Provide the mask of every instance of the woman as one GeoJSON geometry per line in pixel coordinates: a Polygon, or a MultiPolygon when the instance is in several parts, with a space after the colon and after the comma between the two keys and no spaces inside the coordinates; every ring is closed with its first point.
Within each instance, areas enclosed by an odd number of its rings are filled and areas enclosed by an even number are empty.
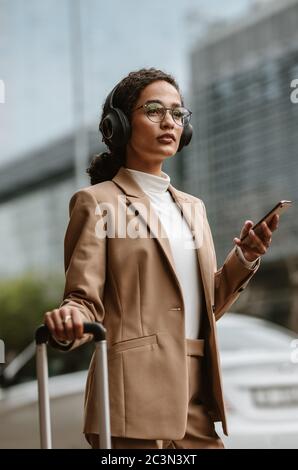
{"type": "MultiPolygon", "coordinates": [[[[106,99],[99,127],[109,151],[95,158],[88,170],[92,185],[76,192],[70,202],[70,219],[65,238],[65,259],[66,279],[64,299],[59,308],[45,314],[45,322],[56,339],[55,346],[70,350],[90,339],[82,334],[83,321],[101,321],[107,331],[112,448],[222,448],[223,444],[214,429],[214,421],[221,420],[227,435],[215,327],[215,323],[237,298],[259,266],[259,257],[265,253],[271,241],[272,232],[277,226],[277,216],[269,226],[263,224],[263,237],[258,237],[251,229],[253,222],[247,221],[221,269],[217,270],[214,249],[203,201],[175,188],[170,183],[170,177],[162,171],[162,164],[190,141],[192,130],[189,122],[191,113],[184,105],[177,83],[172,76],[152,68],[132,72],[119,83],[106,99]],[[245,245],[239,238],[249,232],[245,245]]],[[[92,357],[86,388],[84,433],[92,447],[98,448],[98,412],[93,380],[94,362],[92,357]]]]}

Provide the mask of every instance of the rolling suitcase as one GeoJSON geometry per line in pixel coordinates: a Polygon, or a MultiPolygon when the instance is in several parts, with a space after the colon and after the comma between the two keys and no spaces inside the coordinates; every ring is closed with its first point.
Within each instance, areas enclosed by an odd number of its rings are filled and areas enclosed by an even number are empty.
{"type": "MultiPolygon", "coordinates": [[[[98,395],[100,415],[99,423],[100,449],[111,449],[110,422],[109,402],[108,381],[107,353],[106,330],[100,323],[84,323],[84,333],[92,334],[95,342],[96,354],[95,385],[98,391],[98,395]]],[[[39,412],[40,438],[41,449],[52,449],[50,409],[50,404],[48,382],[48,374],[47,351],[46,346],[50,334],[48,329],[44,324],[37,329],[35,334],[36,348],[36,359],[38,390],[39,412]]]]}

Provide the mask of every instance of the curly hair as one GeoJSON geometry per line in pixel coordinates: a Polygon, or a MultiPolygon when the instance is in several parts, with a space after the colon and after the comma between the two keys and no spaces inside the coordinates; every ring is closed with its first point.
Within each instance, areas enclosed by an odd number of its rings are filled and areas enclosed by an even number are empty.
{"type": "MultiPolygon", "coordinates": [[[[156,81],[162,80],[166,81],[175,87],[181,96],[179,87],[173,76],[155,68],[143,68],[139,70],[131,72],[119,82],[113,98],[113,105],[124,112],[131,124],[131,119],[132,111],[143,89],[150,84],[156,81]]],[[[113,148],[110,141],[106,140],[103,135],[103,141],[108,148],[108,151],[102,153],[94,156],[89,167],[86,171],[90,178],[91,185],[93,185],[107,180],[111,180],[117,173],[121,166],[125,165],[126,151],[126,146],[122,148],[113,148]]],[[[108,100],[106,99],[103,105],[103,109],[99,125],[99,129],[103,121],[110,109],[108,100]]]]}

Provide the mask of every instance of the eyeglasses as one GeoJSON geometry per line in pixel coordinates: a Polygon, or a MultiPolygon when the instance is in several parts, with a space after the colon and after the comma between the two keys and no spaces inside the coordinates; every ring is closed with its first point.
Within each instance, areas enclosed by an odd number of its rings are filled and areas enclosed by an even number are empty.
{"type": "Polygon", "coordinates": [[[192,112],[186,108],[182,106],[176,106],[172,108],[167,108],[162,104],[158,102],[150,102],[135,108],[135,111],[139,109],[144,108],[146,115],[150,121],[157,123],[162,122],[166,115],[166,111],[169,111],[175,123],[180,126],[184,127],[188,125],[191,118],[192,112]]]}

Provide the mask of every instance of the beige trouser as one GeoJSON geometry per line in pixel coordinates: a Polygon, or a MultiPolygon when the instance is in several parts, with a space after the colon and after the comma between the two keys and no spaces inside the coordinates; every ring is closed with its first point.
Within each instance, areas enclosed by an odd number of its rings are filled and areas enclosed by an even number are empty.
{"type": "MultiPolygon", "coordinates": [[[[202,371],[202,364],[204,353],[204,340],[200,339],[196,340],[186,339],[189,377],[189,397],[187,423],[185,435],[181,440],[153,440],[112,437],[112,449],[168,449],[201,449],[214,448],[223,449],[224,445],[215,430],[213,421],[207,412],[204,403],[202,383],[203,376],[202,371]]],[[[86,434],[86,438],[92,448],[99,449],[99,438],[98,434],[86,434]]]]}

